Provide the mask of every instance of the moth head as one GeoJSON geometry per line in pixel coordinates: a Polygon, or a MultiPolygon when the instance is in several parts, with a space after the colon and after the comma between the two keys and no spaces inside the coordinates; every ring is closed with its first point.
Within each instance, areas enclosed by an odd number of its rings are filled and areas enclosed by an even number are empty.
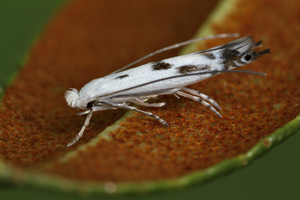
{"type": "Polygon", "coordinates": [[[74,88],[70,88],[70,90],[67,90],[65,93],[65,98],[67,103],[70,107],[77,108],[84,108],[81,105],[81,100],[78,90],[74,88]]]}

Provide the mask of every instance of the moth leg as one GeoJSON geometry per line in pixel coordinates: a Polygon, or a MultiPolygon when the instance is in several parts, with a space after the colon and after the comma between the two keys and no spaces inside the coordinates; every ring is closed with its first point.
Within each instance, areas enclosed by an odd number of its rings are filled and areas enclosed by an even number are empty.
{"type": "Polygon", "coordinates": [[[138,109],[134,107],[128,106],[129,110],[131,110],[142,113],[143,114],[150,116],[154,118],[164,125],[164,126],[168,126],[166,127],[170,126],[162,119],[158,116],[153,114],[152,113],[141,110],[138,109]]]}
{"type": "Polygon", "coordinates": [[[69,143],[68,143],[67,147],[69,147],[76,143],[80,138],[83,134],[85,129],[89,124],[90,120],[92,116],[93,111],[91,110],[88,114],[86,118],[85,122],[77,136],[69,143]]]}
{"type": "Polygon", "coordinates": [[[177,95],[175,94],[177,93],[172,94],[177,98],[179,99],[181,98],[177,95]]]}
{"type": "Polygon", "coordinates": [[[213,107],[208,103],[204,101],[204,100],[199,97],[195,96],[179,91],[177,91],[176,94],[177,94],[184,97],[188,98],[201,103],[205,106],[207,107],[213,112],[220,117],[222,117],[222,115],[213,107]]]}
{"type": "Polygon", "coordinates": [[[168,127],[169,125],[162,119],[160,117],[153,114],[152,113],[141,110],[138,109],[132,106],[127,105],[124,103],[118,103],[106,102],[102,102],[101,100],[101,103],[106,104],[110,106],[115,107],[122,109],[130,110],[142,113],[143,114],[147,115],[154,118],[164,125],[168,127]]]}
{"type": "Polygon", "coordinates": [[[146,100],[138,99],[140,98],[136,98],[132,100],[129,100],[129,102],[139,105],[149,107],[161,107],[165,105],[166,104],[165,102],[157,103],[145,103],[146,100]]]}
{"type": "Polygon", "coordinates": [[[204,100],[209,102],[215,107],[219,110],[221,110],[221,107],[210,97],[204,94],[199,91],[184,87],[184,88],[181,89],[183,90],[190,93],[203,99],[204,100]]]}

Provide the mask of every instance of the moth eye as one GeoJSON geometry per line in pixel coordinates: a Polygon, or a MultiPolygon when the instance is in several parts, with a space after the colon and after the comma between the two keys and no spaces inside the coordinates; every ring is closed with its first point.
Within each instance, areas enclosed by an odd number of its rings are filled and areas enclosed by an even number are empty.
{"type": "Polygon", "coordinates": [[[89,102],[86,107],[89,108],[91,108],[93,106],[93,102],[89,102]]]}

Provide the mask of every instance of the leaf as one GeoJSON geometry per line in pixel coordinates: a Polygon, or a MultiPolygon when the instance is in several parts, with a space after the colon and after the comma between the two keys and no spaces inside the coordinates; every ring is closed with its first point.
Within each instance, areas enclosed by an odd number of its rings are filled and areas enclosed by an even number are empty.
{"type": "MultiPolygon", "coordinates": [[[[81,1],[74,1],[67,6],[54,18],[30,53],[30,57],[23,68],[5,94],[1,111],[2,117],[1,159],[0,175],[4,184],[18,182],[30,186],[72,192],[94,194],[113,192],[120,194],[168,190],[198,184],[229,172],[248,164],[297,131],[300,119],[295,117],[299,114],[298,86],[293,82],[298,80],[297,63],[288,63],[291,59],[280,60],[287,57],[292,58],[295,47],[257,61],[251,66],[251,70],[267,72],[268,77],[242,76],[236,74],[219,77],[213,81],[209,80],[191,87],[200,88],[219,102],[223,108],[223,119],[218,119],[198,104],[185,99],[179,100],[169,96],[160,97],[168,105],[161,109],[146,109],[162,117],[172,125],[168,130],[155,121],[142,115],[127,113],[123,119],[124,111],[109,111],[97,113],[85,134],[72,149],[65,146],[77,133],[83,123],[83,118],[74,115],[74,111],[66,106],[62,93],[69,87],[79,88],[90,80],[104,75],[150,52],[147,48],[157,48],[181,41],[198,25],[192,21],[199,13],[184,10],[189,4],[177,2],[182,15],[175,14],[169,19],[157,15],[145,15],[143,11],[139,18],[131,12],[121,12],[126,5],[118,4],[122,9],[117,12],[115,6],[110,10],[106,8],[99,12],[100,7],[81,1]],[[138,29],[146,35],[141,38],[150,37],[149,43],[136,45],[138,29]],[[102,138],[103,130],[113,139],[109,141],[102,138]],[[130,50],[139,46],[138,51],[130,50]],[[120,24],[112,26],[117,20],[120,24]],[[155,28],[149,25],[154,22],[155,28]],[[166,24],[174,25],[166,28],[166,24]],[[191,18],[181,18],[186,15],[191,18]],[[126,23],[120,23],[122,18],[126,23]],[[155,36],[158,29],[160,34],[155,36]],[[180,20],[187,20],[183,24],[180,20]],[[278,129],[285,124],[284,128],[278,129]]],[[[243,35],[254,34],[263,39],[265,46],[274,49],[288,45],[290,41],[272,42],[272,38],[264,27],[266,23],[273,32],[279,33],[277,21],[263,18],[257,14],[255,20],[248,20],[244,13],[253,16],[251,6],[243,4],[245,10],[239,8],[223,19],[209,24],[210,32],[239,32],[243,35]]],[[[270,15],[276,13],[278,8],[293,9],[284,4],[280,8],[276,0],[268,10],[270,15]]],[[[170,5],[165,2],[155,2],[162,11],[170,5]]],[[[148,3],[131,4],[135,11],[133,6],[150,8],[148,3]]],[[[206,46],[216,46],[215,42],[207,41],[206,46]]],[[[267,1],[258,4],[266,7],[267,1]]]]}

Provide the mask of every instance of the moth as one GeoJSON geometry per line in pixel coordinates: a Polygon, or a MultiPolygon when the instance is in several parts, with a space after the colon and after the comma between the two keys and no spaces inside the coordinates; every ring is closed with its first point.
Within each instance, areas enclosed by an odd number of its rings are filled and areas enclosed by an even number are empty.
{"type": "MultiPolygon", "coordinates": [[[[123,109],[135,111],[153,117],[164,125],[168,126],[167,122],[152,113],[141,110],[134,106],[135,105],[150,107],[161,107],[165,105],[165,102],[155,103],[148,103],[147,100],[162,95],[172,94],[177,97],[182,96],[201,103],[221,118],[220,112],[221,108],[212,98],[198,91],[185,87],[221,73],[225,73],[232,69],[251,63],[259,57],[270,52],[270,48],[262,51],[253,51],[258,47],[262,47],[262,41],[254,42],[251,37],[244,37],[223,45],[192,53],[146,64],[134,68],[126,69],[144,59],[166,50],[172,49],[197,41],[214,38],[232,37],[236,37],[238,34],[221,34],[217,35],[194,39],[167,47],[152,53],[102,78],[95,79],[88,83],[79,91],[73,88],[65,92],[65,97],[67,104],[71,107],[86,110],[76,115],[82,115],[87,114],[85,122],[77,136],[67,145],[68,147],[76,143],[83,134],[85,129],[89,124],[93,112],[102,110],[115,109],[123,109]]],[[[261,73],[241,70],[234,70],[230,72],[251,73],[253,74],[266,75],[261,73]]]]}

